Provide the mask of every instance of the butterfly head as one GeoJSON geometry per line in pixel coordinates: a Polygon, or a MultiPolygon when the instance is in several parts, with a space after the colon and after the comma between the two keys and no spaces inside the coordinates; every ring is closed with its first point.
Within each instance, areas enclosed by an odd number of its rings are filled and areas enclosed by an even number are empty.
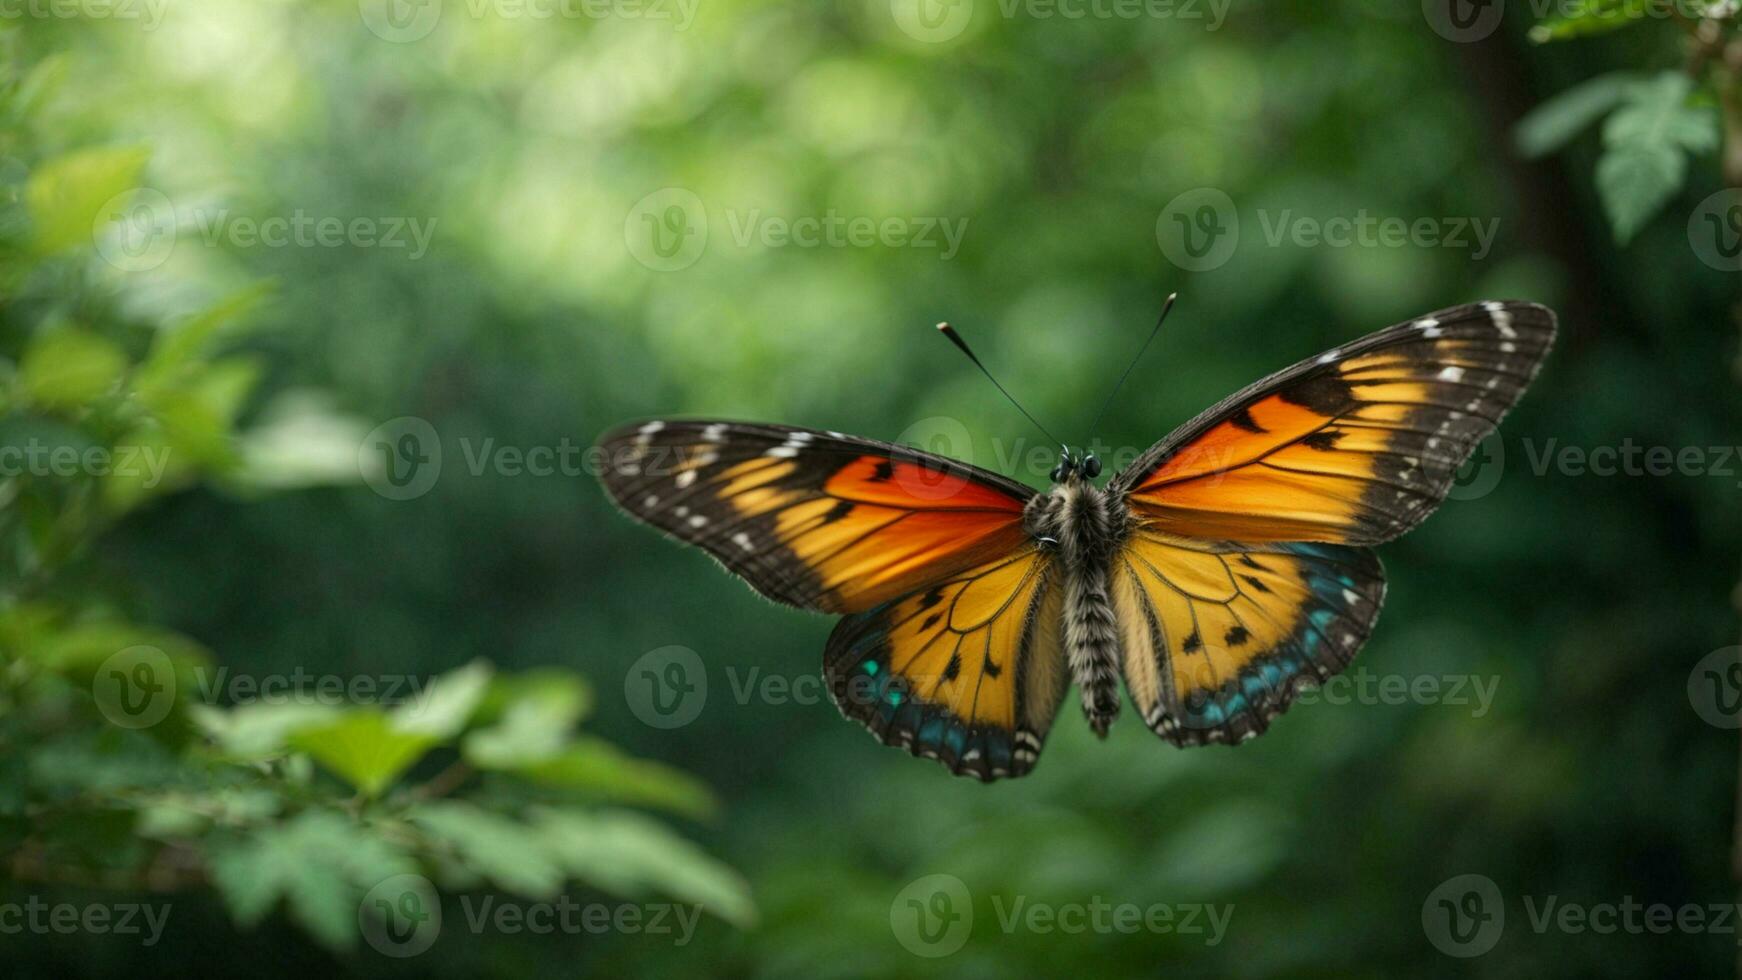
{"type": "Polygon", "coordinates": [[[1051,474],[1051,481],[1056,484],[1064,483],[1078,479],[1092,480],[1098,477],[1103,469],[1098,458],[1091,453],[1079,456],[1073,454],[1066,448],[1062,450],[1059,462],[1051,474]]]}

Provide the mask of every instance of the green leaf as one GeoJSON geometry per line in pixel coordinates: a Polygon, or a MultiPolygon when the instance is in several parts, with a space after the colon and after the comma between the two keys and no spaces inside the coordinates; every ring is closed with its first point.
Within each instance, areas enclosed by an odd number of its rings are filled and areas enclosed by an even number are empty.
{"type": "Polygon", "coordinates": [[[1595,173],[1596,184],[1617,243],[1625,244],[1673,197],[1685,177],[1686,159],[1673,148],[1659,145],[1636,144],[1617,147],[1605,153],[1598,161],[1595,173]]]}
{"type": "Polygon", "coordinates": [[[159,389],[142,395],[141,400],[156,418],[173,454],[201,466],[220,469],[231,465],[236,457],[231,445],[229,427],[217,407],[210,403],[195,389],[159,389]]]}
{"type": "Polygon", "coordinates": [[[1687,105],[1692,82],[1680,72],[1666,72],[1653,79],[1627,86],[1622,105],[1606,121],[1603,134],[1606,150],[1596,166],[1596,185],[1617,242],[1625,245],[1679,190],[1685,178],[1688,152],[1704,152],[1716,147],[1719,136],[1715,116],[1708,110],[1687,105]]]}
{"type": "Polygon", "coordinates": [[[303,729],[328,727],[338,719],[341,710],[335,706],[308,702],[289,701],[280,703],[254,703],[226,710],[204,704],[193,709],[192,718],[217,744],[223,753],[235,760],[261,760],[285,754],[289,749],[290,736],[303,729]]]}
{"type": "Polygon", "coordinates": [[[652,806],[695,817],[706,817],[714,813],[715,801],[707,787],[692,775],[660,763],[633,758],[602,740],[588,738],[576,740],[552,756],[529,763],[515,770],[515,774],[538,783],[575,791],[609,802],[652,806]]]}
{"type": "Polygon", "coordinates": [[[118,347],[106,339],[78,328],[63,327],[42,332],[35,336],[23,356],[18,382],[22,393],[32,402],[50,407],[67,408],[83,406],[114,388],[128,369],[128,358],[118,347]]]}
{"type": "Polygon", "coordinates": [[[149,156],[147,148],[134,146],[84,149],[49,161],[32,174],[26,189],[26,202],[34,224],[37,249],[46,255],[90,243],[102,209],[119,195],[135,187],[140,173],[149,156]]]}
{"type": "Polygon", "coordinates": [[[1663,0],[1571,0],[1564,13],[1558,14],[1531,28],[1528,38],[1537,44],[1604,33],[1625,27],[1646,17],[1654,6],[1660,6],[1663,0]]]}
{"type": "Polygon", "coordinates": [[[492,813],[472,804],[454,801],[438,801],[418,806],[408,814],[409,819],[423,828],[456,854],[463,866],[503,888],[519,894],[543,898],[553,897],[559,892],[565,877],[564,867],[548,853],[545,838],[513,819],[492,813]]]}
{"type": "Polygon", "coordinates": [[[205,815],[193,809],[171,803],[161,803],[142,807],[139,811],[135,825],[135,833],[144,838],[155,840],[170,840],[197,836],[210,824],[205,815]]]}
{"type": "Polygon", "coordinates": [[[136,646],[150,646],[162,650],[176,668],[177,683],[186,687],[180,694],[190,694],[196,679],[193,671],[209,663],[210,658],[203,648],[186,637],[171,631],[119,621],[99,621],[65,627],[58,632],[45,632],[38,643],[25,650],[26,658],[45,668],[71,677],[80,683],[86,683],[103,662],[119,651],[136,646]]]}
{"type": "Polygon", "coordinates": [[[140,369],[140,386],[150,388],[169,382],[187,368],[194,365],[222,340],[234,337],[257,309],[276,292],[277,284],[269,279],[252,284],[226,296],[203,311],[190,317],[180,325],[161,329],[140,369]]]}
{"type": "Polygon", "coordinates": [[[634,898],[651,888],[683,901],[695,902],[707,912],[740,926],[753,925],[757,915],[748,885],[740,875],[658,821],[639,814],[617,811],[599,813],[567,810],[539,810],[533,820],[546,837],[551,851],[575,876],[615,893],[634,898]]]}
{"type": "Polygon", "coordinates": [[[60,53],[45,58],[28,72],[12,94],[10,109],[19,117],[27,117],[33,114],[41,104],[58,91],[68,74],[69,57],[64,53],[60,53]]]}
{"type": "Polygon", "coordinates": [[[484,769],[515,769],[553,758],[564,748],[574,725],[589,707],[590,696],[585,686],[570,675],[528,674],[494,685],[486,703],[485,716],[499,711],[501,719],[497,725],[471,733],[464,743],[464,755],[470,763],[484,769]]]}
{"type": "Polygon", "coordinates": [[[307,753],[323,766],[340,776],[369,798],[377,797],[399,776],[418,761],[439,739],[423,733],[401,731],[381,709],[371,707],[346,710],[336,721],[300,729],[290,735],[288,744],[307,753]]]}
{"type": "Polygon", "coordinates": [[[356,455],[369,427],[357,418],[334,411],[328,398],[309,391],[284,392],[262,411],[259,424],[241,437],[239,469],[233,479],[244,490],[283,490],[322,485],[344,485],[358,482],[362,476],[356,455]]]}
{"type": "Polygon", "coordinates": [[[1707,108],[1690,106],[1687,102],[1693,82],[1682,72],[1669,71],[1649,80],[1641,81],[1627,87],[1623,106],[1610,117],[1604,128],[1604,142],[1614,145],[1633,143],[1676,146],[1694,152],[1707,152],[1717,147],[1720,135],[1715,114],[1707,108]]]}
{"type": "Polygon", "coordinates": [[[571,726],[585,718],[593,705],[592,691],[585,679],[571,671],[547,668],[526,671],[510,675],[498,675],[493,681],[478,712],[477,722],[499,721],[512,707],[529,698],[548,701],[550,710],[565,713],[571,726]]]}
{"type": "Polygon", "coordinates": [[[334,813],[309,810],[282,825],[260,829],[248,837],[214,849],[211,859],[212,878],[237,921],[246,926],[256,924],[283,899],[294,918],[325,946],[337,949],[349,948],[356,935],[359,900],[370,887],[395,875],[416,873],[416,865],[394,845],[366,828],[334,813]]]}
{"type": "Polygon", "coordinates": [[[393,716],[394,727],[399,731],[424,734],[439,739],[446,739],[458,734],[463,728],[481,702],[488,687],[493,671],[488,663],[475,661],[465,666],[434,678],[424,691],[422,697],[397,709],[393,716]]]}
{"type": "Polygon", "coordinates": [[[128,465],[115,467],[103,476],[103,502],[111,513],[122,513],[135,507],[154,495],[168,492],[185,482],[191,461],[176,454],[161,426],[153,419],[140,425],[117,440],[114,448],[118,464],[124,460],[128,465]]]}
{"type": "Polygon", "coordinates": [[[184,390],[213,414],[229,430],[249,395],[253,390],[261,374],[260,364],[252,358],[232,357],[205,363],[183,381],[184,390]]]}
{"type": "Polygon", "coordinates": [[[1630,88],[1643,78],[1636,73],[1614,72],[1597,76],[1556,95],[1536,107],[1517,126],[1514,133],[1515,143],[1521,154],[1529,158],[1538,158],[1557,151],[1619,103],[1630,88]]]}

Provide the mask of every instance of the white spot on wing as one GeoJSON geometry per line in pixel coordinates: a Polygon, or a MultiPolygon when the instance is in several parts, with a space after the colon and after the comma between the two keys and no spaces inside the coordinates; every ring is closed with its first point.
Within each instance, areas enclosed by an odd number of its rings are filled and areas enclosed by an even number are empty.
{"type": "Polygon", "coordinates": [[[1461,380],[1464,373],[1464,368],[1457,366],[1448,366],[1441,371],[1438,376],[1440,380],[1451,382],[1457,382],[1461,380]]]}
{"type": "Polygon", "coordinates": [[[1504,304],[1490,301],[1482,304],[1484,310],[1490,314],[1496,328],[1502,336],[1509,338],[1516,338],[1516,331],[1511,327],[1512,313],[1506,309],[1504,304]]]}

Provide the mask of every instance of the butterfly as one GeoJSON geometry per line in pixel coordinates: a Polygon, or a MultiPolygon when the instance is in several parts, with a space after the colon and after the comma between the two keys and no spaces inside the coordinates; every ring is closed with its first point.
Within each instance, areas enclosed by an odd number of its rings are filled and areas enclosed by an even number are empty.
{"type": "Polygon", "coordinates": [[[1487,302],[1456,307],[1400,323],[1277,372],[1221,401],[1153,446],[1101,487],[1099,459],[1063,448],[1048,491],[943,456],[832,431],[740,422],[658,420],[621,427],[600,438],[601,482],[626,513],[708,553],[765,597],[797,608],[841,615],[826,645],[822,674],[835,704],[884,742],[985,781],[1030,773],[1071,683],[1090,727],[1103,737],[1121,710],[1120,681],[1147,727],[1176,746],[1240,743],[1265,731],[1301,691],[1345,669],[1374,627],[1385,593],[1384,573],[1371,548],[1411,530],[1443,501],[1461,466],[1525,391],[1552,345],[1557,320],[1548,308],[1525,302],[1487,302]]]}

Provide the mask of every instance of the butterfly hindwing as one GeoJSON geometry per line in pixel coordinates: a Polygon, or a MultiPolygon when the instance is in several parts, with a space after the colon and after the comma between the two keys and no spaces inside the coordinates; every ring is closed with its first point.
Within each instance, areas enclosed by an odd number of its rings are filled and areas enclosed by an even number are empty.
{"type": "Polygon", "coordinates": [[[1377,558],[1368,549],[1329,544],[1214,544],[1142,530],[1131,537],[1117,562],[1109,584],[1123,630],[1124,670],[1128,691],[1149,727],[1177,745],[1234,744],[1264,732],[1270,720],[1287,708],[1302,687],[1321,682],[1344,669],[1369,635],[1384,597],[1383,573],[1377,558]]]}
{"type": "Polygon", "coordinates": [[[956,774],[987,780],[1024,775],[1033,767],[1067,684],[1060,632],[1063,587],[1050,554],[1035,547],[1019,555],[988,563],[842,620],[832,634],[825,655],[824,678],[842,714],[863,724],[881,741],[939,761],[956,774]]]}
{"type": "Polygon", "coordinates": [[[616,503],[633,516],[706,551],[768,598],[806,609],[839,613],[863,611],[962,571],[1012,556],[1031,543],[1022,526],[1023,507],[1035,491],[1016,481],[948,459],[899,446],[809,429],[712,421],[657,421],[623,427],[600,438],[602,481],[616,503]]]}
{"type": "Polygon", "coordinates": [[[1150,528],[1194,539],[1260,542],[1316,541],[1366,545],[1386,541],[1414,527],[1442,502],[1460,466],[1517,400],[1536,373],[1554,338],[1555,320],[1551,311],[1535,304],[1490,302],[1453,308],[1392,327],[1274,374],[1223,401],[1156,445],[1112,481],[1108,491],[1123,494],[1134,513],[1150,528]]]}

